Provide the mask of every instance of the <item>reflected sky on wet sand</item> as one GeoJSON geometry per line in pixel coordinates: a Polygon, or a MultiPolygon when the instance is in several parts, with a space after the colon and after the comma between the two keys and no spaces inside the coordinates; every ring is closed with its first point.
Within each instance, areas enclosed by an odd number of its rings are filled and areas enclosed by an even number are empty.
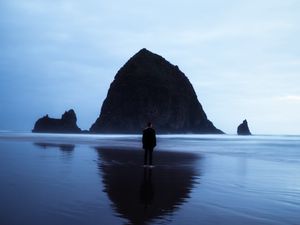
{"type": "Polygon", "coordinates": [[[124,137],[115,137],[115,141],[111,139],[105,141],[96,137],[78,140],[76,135],[74,140],[51,136],[51,142],[36,135],[34,140],[13,138],[0,139],[0,220],[1,224],[19,225],[28,224],[71,224],[75,225],[84,224],[133,224],[170,224],[174,225],[189,224],[252,224],[265,225],[297,224],[300,219],[300,166],[295,160],[291,160],[293,155],[297,155],[299,140],[295,137],[285,137],[274,139],[259,137],[233,139],[229,137],[219,138],[206,136],[205,138],[193,137],[159,137],[159,146],[154,153],[155,168],[143,168],[143,151],[137,147],[140,141],[139,137],[129,137],[127,143],[124,137]],[[288,154],[284,156],[280,150],[281,146],[287,146],[286,150],[288,154]],[[118,148],[116,144],[122,144],[124,148],[118,148]],[[276,147],[273,142],[281,143],[276,147]],[[261,150],[261,154],[253,154],[261,150]],[[111,141],[112,147],[107,147],[111,141]]]}

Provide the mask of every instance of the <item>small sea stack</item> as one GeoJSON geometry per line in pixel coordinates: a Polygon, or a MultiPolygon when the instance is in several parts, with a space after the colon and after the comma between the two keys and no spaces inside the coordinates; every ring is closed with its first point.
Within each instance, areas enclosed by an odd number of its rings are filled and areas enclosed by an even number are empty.
{"type": "Polygon", "coordinates": [[[252,135],[249,129],[247,120],[245,119],[242,124],[239,125],[237,129],[237,134],[240,135],[252,135]]]}
{"type": "Polygon", "coordinates": [[[33,129],[32,132],[39,133],[80,133],[81,129],[77,126],[77,118],[74,110],[70,108],[70,110],[65,112],[61,117],[61,119],[59,119],[51,118],[47,115],[37,120],[33,129]]]}

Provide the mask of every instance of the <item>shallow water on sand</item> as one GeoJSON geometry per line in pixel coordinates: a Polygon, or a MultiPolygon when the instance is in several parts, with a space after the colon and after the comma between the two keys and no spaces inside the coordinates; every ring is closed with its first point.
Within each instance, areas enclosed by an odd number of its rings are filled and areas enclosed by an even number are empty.
{"type": "Polygon", "coordinates": [[[158,146],[154,153],[155,168],[151,169],[142,167],[143,155],[140,142],[141,137],[137,135],[73,135],[19,134],[5,133],[0,135],[0,225],[43,224],[92,224],[225,224],[300,224],[300,136],[262,136],[242,137],[226,135],[164,135],[158,137],[158,146]]]}

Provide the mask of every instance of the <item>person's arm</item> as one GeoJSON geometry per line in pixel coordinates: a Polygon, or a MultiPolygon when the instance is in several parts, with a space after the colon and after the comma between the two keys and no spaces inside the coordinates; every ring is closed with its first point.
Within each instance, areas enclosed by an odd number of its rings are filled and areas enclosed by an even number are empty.
{"type": "Polygon", "coordinates": [[[144,132],[143,130],[142,141],[143,148],[145,148],[145,130],[144,132]]]}
{"type": "Polygon", "coordinates": [[[154,129],[154,148],[156,145],[156,133],[154,129]]]}

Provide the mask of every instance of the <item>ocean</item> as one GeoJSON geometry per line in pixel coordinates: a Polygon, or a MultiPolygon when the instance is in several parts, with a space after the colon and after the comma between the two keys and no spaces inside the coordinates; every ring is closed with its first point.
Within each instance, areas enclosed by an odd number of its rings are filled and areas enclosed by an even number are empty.
{"type": "Polygon", "coordinates": [[[87,135],[53,134],[7,133],[0,133],[0,225],[42,224],[46,225],[85,224],[91,225],[108,224],[118,225],[165,224],[184,225],[205,224],[231,224],[300,225],[300,136],[279,136],[191,135],[158,135],[157,146],[154,152],[154,168],[143,168],[143,154],[140,135],[87,135]]]}

